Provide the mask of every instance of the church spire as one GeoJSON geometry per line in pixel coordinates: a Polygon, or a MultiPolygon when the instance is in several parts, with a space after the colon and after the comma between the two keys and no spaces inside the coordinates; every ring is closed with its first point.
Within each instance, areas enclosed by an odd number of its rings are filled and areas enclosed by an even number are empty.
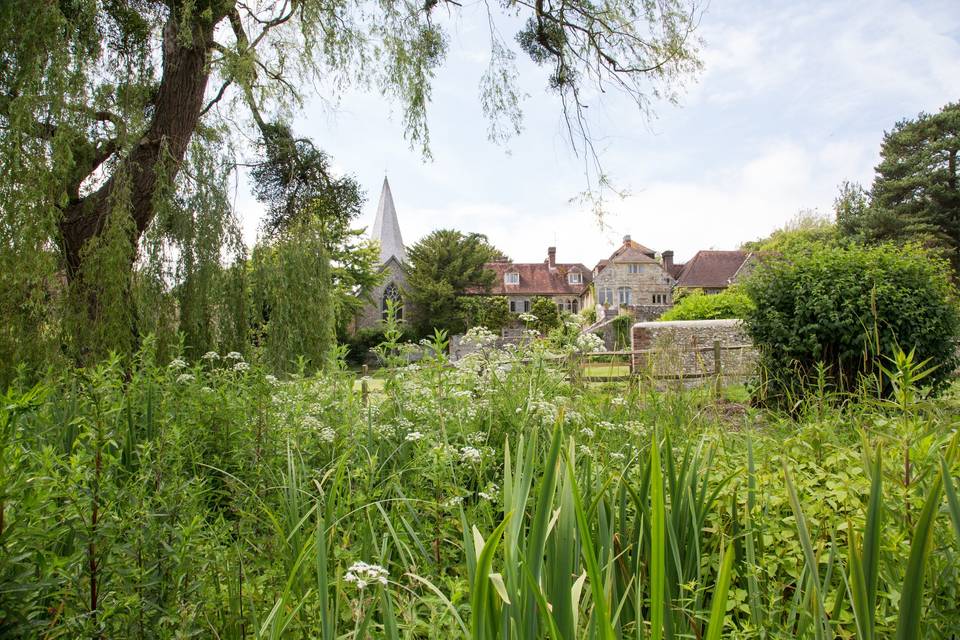
{"type": "Polygon", "coordinates": [[[387,263],[392,256],[401,262],[405,262],[406,256],[396,212],[389,183],[385,176],[374,224],[371,233],[371,238],[378,241],[380,245],[380,258],[381,264],[387,263]]]}

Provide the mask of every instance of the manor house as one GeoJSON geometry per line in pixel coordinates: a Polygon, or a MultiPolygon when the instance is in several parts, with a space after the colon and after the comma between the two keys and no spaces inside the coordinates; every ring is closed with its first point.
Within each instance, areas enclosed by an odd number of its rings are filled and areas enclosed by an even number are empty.
{"type": "MultiPolygon", "coordinates": [[[[681,291],[699,289],[709,294],[721,292],[753,268],[755,256],[749,252],[701,250],[685,264],[675,264],[671,249],[658,253],[626,235],[620,246],[608,257],[599,261],[592,269],[581,263],[557,262],[557,247],[548,247],[543,262],[521,263],[506,260],[488,263],[486,267],[497,275],[488,295],[507,297],[510,311],[518,314],[530,311],[533,297],[545,297],[553,300],[562,311],[576,313],[589,308],[596,308],[598,323],[614,314],[629,313],[639,321],[654,320],[672,306],[675,294],[681,291]]],[[[383,283],[372,292],[371,302],[355,320],[354,328],[377,326],[385,317],[389,300],[398,302],[398,318],[411,311],[403,306],[406,254],[389,182],[385,177],[371,236],[380,246],[380,270],[386,274],[383,283]]]]}

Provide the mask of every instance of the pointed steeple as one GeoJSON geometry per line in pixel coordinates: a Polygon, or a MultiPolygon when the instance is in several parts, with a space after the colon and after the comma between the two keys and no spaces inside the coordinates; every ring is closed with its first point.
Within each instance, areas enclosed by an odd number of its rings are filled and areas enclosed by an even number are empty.
{"type": "Polygon", "coordinates": [[[396,211],[394,204],[390,187],[387,178],[385,177],[374,224],[371,231],[371,238],[378,241],[380,245],[380,258],[381,264],[385,264],[392,256],[401,262],[405,262],[406,256],[396,211]]]}

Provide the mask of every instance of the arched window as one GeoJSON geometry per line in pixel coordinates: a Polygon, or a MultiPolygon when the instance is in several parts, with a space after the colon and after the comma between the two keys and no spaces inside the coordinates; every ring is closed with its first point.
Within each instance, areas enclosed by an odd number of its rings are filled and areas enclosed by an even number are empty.
{"type": "Polygon", "coordinates": [[[395,317],[398,321],[403,319],[403,308],[402,297],[398,288],[395,283],[391,282],[384,290],[381,302],[382,319],[386,320],[388,315],[388,301],[392,300],[395,304],[395,317]]]}

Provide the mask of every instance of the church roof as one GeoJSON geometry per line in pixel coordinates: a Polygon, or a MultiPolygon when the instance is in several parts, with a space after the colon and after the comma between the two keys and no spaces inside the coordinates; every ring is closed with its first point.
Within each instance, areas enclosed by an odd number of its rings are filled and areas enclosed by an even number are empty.
{"type": "Polygon", "coordinates": [[[378,241],[380,246],[380,264],[386,264],[392,256],[402,263],[406,261],[406,255],[398,219],[389,183],[385,176],[374,224],[371,231],[371,239],[378,241]]]}

